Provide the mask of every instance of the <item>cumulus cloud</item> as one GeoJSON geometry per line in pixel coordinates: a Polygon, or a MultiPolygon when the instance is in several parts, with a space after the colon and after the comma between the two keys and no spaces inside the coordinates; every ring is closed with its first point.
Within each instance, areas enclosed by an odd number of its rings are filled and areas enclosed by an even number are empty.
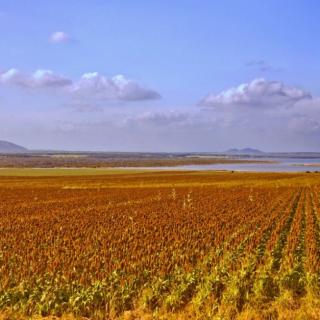
{"type": "Polygon", "coordinates": [[[38,69],[32,74],[26,74],[14,68],[13,68],[0,74],[0,84],[12,85],[24,88],[44,88],[61,87],[65,87],[71,84],[72,82],[71,80],[65,77],[55,73],[50,70],[38,69]]]}
{"type": "Polygon", "coordinates": [[[28,82],[27,77],[18,70],[14,68],[12,68],[0,74],[0,83],[3,84],[8,84],[20,86],[24,86],[27,85],[28,82]]]}
{"type": "Polygon", "coordinates": [[[62,43],[67,43],[71,41],[71,37],[66,33],[62,31],[55,31],[57,32],[53,32],[50,37],[50,42],[57,44],[62,43]]]}
{"type": "Polygon", "coordinates": [[[260,107],[267,107],[288,105],[292,105],[299,101],[312,98],[311,94],[299,88],[293,86],[289,86],[279,81],[269,81],[262,78],[258,78],[249,83],[245,83],[217,94],[212,93],[208,94],[205,98],[200,101],[200,105],[211,107],[237,106],[260,107]]]}
{"type": "Polygon", "coordinates": [[[80,80],[75,82],[70,89],[70,92],[76,95],[83,97],[89,97],[101,100],[116,100],[133,101],[138,100],[159,99],[160,95],[157,92],[147,88],[140,85],[134,81],[129,79],[122,75],[118,75],[111,78],[110,79],[96,72],[83,74],[80,80]]]}
{"type": "Polygon", "coordinates": [[[20,71],[17,69],[13,68],[0,73],[0,85],[9,85],[27,89],[44,89],[52,88],[61,89],[63,94],[76,98],[92,102],[98,101],[136,101],[154,99],[158,99],[162,96],[155,91],[143,86],[132,80],[122,75],[118,75],[111,78],[108,78],[96,72],[92,72],[83,74],[80,79],[74,81],[64,76],[57,74],[50,70],[40,69],[31,74],[27,74],[20,71]]]}

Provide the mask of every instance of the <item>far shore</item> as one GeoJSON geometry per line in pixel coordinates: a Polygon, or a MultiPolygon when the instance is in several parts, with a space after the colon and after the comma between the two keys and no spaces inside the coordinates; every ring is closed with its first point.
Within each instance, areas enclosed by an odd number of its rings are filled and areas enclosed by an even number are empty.
{"type": "Polygon", "coordinates": [[[174,167],[192,165],[237,164],[267,164],[278,163],[277,161],[267,159],[229,158],[222,157],[220,158],[215,157],[207,158],[195,156],[177,156],[163,157],[143,155],[133,155],[127,156],[123,155],[89,155],[86,157],[53,157],[50,155],[27,154],[29,155],[12,155],[0,156],[0,167],[5,168],[116,168],[131,168],[164,167],[174,167]]]}
{"type": "Polygon", "coordinates": [[[320,163],[303,163],[301,164],[291,164],[291,166],[302,166],[311,167],[309,166],[314,167],[320,167],[320,163]]]}

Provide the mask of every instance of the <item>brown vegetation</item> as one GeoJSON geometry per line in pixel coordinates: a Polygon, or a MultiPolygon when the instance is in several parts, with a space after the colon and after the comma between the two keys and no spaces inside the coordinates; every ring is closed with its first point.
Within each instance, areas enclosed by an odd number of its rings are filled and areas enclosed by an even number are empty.
{"type": "Polygon", "coordinates": [[[320,185],[317,174],[281,174],[184,172],[148,172],[131,174],[77,177],[0,177],[0,308],[8,318],[24,316],[68,316],[96,318],[155,319],[185,319],[189,318],[208,319],[294,319],[298,318],[315,319],[320,309],[319,287],[320,233],[320,185]]]}

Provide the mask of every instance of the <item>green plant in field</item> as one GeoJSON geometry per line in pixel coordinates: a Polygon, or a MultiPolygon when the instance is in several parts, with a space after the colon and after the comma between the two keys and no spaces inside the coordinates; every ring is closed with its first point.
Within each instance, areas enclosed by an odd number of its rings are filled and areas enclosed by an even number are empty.
{"type": "Polygon", "coordinates": [[[164,299],[164,305],[166,309],[172,311],[176,311],[180,309],[186,305],[191,299],[195,291],[197,285],[199,281],[199,273],[195,270],[190,273],[180,273],[175,280],[176,283],[169,295],[164,299]]]}
{"type": "Polygon", "coordinates": [[[301,195],[299,195],[294,202],[293,205],[292,209],[284,226],[280,234],[279,239],[276,245],[272,251],[272,253],[273,259],[271,268],[273,272],[275,272],[279,270],[281,265],[283,250],[287,242],[287,240],[288,234],[291,228],[292,223],[297,210],[297,208],[301,195]]]}
{"type": "Polygon", "coordinates": [[[281,283],[284,288],[292,291],[295,295],[300,296],[305,294],[306,292],[305,288],[306,284],[306,280],[305,275],[304,273],[297,269],[294,269],[288,273],[281,278],[281,283]]]}
{"type": "Polygon", "coordinates": [[[305,253],[305,241],[306,221],[305,208],[303,208],[303,212],[301,221],[300,226],[300,232],[298,242],[295,249],[294,254],[294,264],[293,269],[288,272],[288,273],[284,275],[281,281],[282,285],[285,289],[291,290],[294,295],[301,296],[306,294],[306,277],[304,267],[304,263],[306,258],[305,253]]]}
{"type": "Polygon", "coordinates": [[[225,287],[223,280],[218,278],[214,275],[211,274],[203,278],[201,282],[198,285],[196,289],[196,294],[192,301],[193,307],[197,315],[202,315],[213,316],[218,310],[219,305],[219,301],[221,298],[223,291],[225,287]]]}
{"type": "Polygon", "coordinates": [[[275,300],[280,294],[280,289],[277,278],[269,271],[262,271],[257,276],[253,289],[255,298],[259,304],[261,304],[269,302],[275,300]]]}
{"type": "Polygon", "coordinates": [[[152,282],[150,287],[146,288],[143,294],[143,305],[147,308],[153,311],[161,306],[163,300],[165,295],[169,292],[170,284],[170,278],[157,278],[152,282]]]}

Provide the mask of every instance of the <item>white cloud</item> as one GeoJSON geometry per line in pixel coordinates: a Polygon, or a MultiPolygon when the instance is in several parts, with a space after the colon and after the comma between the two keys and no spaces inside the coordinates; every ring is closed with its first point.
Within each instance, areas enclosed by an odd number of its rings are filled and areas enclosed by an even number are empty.
{"type": "Polygon", "coordinates": [[[155,99],[160,99],[160,94],[155,91],[141,85],[134,81],[129,79],[122,75],[118,75],[111,78],[108,78],[96,72],[85,73],[79,80],[74,81],[64,76],[57,74],[50,70],[40,69],[31,74],[27,74],[20,71],[17,69],[13,68],[0,73],[0,85],[9,85],[27,89],[48,89],[52,88],[61,89],[63,94],[76,99],[80,98],[82,102],[86,101],[86,104],[108,101],[137,101],[155,99]]]}
{"type": "Polygon", "coordinates": [[[10,69],[1,73],[0,76],[0,83],[3,84],[8,84],[13,85],[22,86],[22,87],[27,85],[28,81],[27,77],[24,75],[18,70],[14,68],[10,69]]]}
{"type": "Polygon", "coordinates": [[[83,74],[80,80],[75,82],[70,88],[70,92],[78,96],[92,99],[105,100],[118,100],[131,101],[140,100],[157,99],[161,97],[157,92],[142,86],[132,80],[128,79],[122,75],[118,75],[111,78],[110,79],[96,72],[83,74]]]}
{"type": "Polygon", "coordinates": [[[18,70],[13,68],[0,74],[0,84],[12,85],[24,88],[40,88],[61,87],[65,87],[71,84],[71,80],[65,77],[55,73],[50,70],[46,70],[40,69],[36,70],[33,74],[25,74],[18,70]]]}
{"type": "Polygon", "coordinates": [[[63,76],[54,73],[50,70],[44,70],[40,69],[33,73],[32,78],[36,87],[64,87],[69,85],[73,82],[71,80],[63,76]]]}
{"type": "Polygon", "coordinates": [[[312,98],[309,93],[299,88],[285,85],[285,84],[279,81],[269,81],[262,78],[259,78],[247,83],[242,84],[237,87],[226,90],[218,94],[210,93],[205,98],[200,101],[200,105],[211,107],[236,106],[242,106],[257,107],[261,106],[268,107],[286,105],[292,105],[299,101],[312,98]]]}
{"type": "Polygon", "coordinates": [[[71,41],[71,37],[66,33],[62,31],[57,31],[53,33],[52,33],[50,37],[50,41],[53,43],[59,44],[60,43],[66,43],[71,41]]]}

